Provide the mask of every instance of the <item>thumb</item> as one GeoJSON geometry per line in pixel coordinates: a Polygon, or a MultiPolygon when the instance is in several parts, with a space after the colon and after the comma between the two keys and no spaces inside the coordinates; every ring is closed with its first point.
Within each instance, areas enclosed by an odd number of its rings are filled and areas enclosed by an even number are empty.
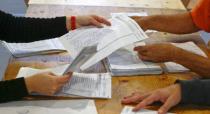
{"type": "Polygon", "coordinates": [[[62,84],[66,83],[71,79],[71,75],[67,75],[66,73],[66,75],[58,77],[57,79],[58,83],[62,84]]]}

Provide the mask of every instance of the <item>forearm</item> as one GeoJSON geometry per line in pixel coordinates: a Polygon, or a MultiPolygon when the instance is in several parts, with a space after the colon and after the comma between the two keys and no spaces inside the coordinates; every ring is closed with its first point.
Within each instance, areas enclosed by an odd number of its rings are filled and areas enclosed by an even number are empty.
{"type": "Polygon", "coordinates": [[[180,48],[178,48],[174,53],[173,63],[174,62],[175,62],[184,66],[187,68],[188,68],[192,71],[200,75],[205,78],[210,78],[210,59],[204,57],[190,52],[184,50],[180,48]]]}
{"type": "Polygon", "coordinates": [[[189,12],[185,12],[185,13],[176,14],[168,15],[154,15],[140,18],[140,19],[136,21],[138,22],[140,26],[143,25],[146,29],[150,29],[159,31],[172,33],[177,34],[182,34],[191,33],[195,32],[199,30],[198,27],[196,27],[189,12]]]}
{"type": "Polygon", "coordinates": [[[182,95],[181,102],[185,104],[197,104],[206,105],[210,105],[210,80],[198,80],[182,81],[179,80],[176,82],[180,83],[181,87],[181,93],[182,95]]]}
{"type": "Polygon", "coordinates": [[[1,81],[0,84],[0,102],[5,102],[14,100],[18,100],[28,95],[28,93],[25,83],[24,78],[18,78],[20,79],[16,79],[7,81],[1,81]]]}
{"type": "Polygon", "coordinates": [[[1,29],[0,35],[1,39],[10,42],[29,42],[37,40],[41,40],[49,38],[57,37],[67,32],[66,23],[66,17],[53,18],[49,19],[31,18],[19,17],[15,17],[9,14],[6,14],[2,12],[0,12],[1,17],[0,20],[0,31],[1,29]]]}

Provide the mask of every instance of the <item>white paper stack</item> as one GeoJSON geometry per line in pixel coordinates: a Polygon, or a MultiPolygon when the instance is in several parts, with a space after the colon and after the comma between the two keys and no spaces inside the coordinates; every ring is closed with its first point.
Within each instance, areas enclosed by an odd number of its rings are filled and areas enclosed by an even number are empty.
{"type": "Polygon", "coordinates": [[[1,44],[3,45],[10,51],[13,56],[18,57],[22,57],[35,55],[46,54],[58,52],[62,52],[66,51],[66,50],[61,43],[58,38],[53,38],[55,39],[44,40],[31,42],[29,43],[8,43],[4,41],[0,41],[2,42],[1,44]]]}

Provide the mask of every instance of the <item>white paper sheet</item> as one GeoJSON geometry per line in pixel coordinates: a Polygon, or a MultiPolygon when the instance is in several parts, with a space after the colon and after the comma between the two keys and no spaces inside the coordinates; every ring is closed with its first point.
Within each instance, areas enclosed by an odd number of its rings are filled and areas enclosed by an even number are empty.
{"type": "MultiPolygon", "coordinates": [[[[17,102],[7,103],[7,105],[11,105],[13,106],[8,106],[0,107],[0,112],[3,114],[97,114],[97,112],[95,104],[93,100],[84,100],[85,106],[83,106],[80,103],[84,102],[82,100],[68,100],[68,102],[72,102],[71,101],[74,103],[74,106],[68,106],[62,107],[58,106],[54,107],[42,106],[42,105],[44,103],[46,102],[42,101],[41,102],[43,103],[37,106],[38,105],[34,106],[31,102],[31,106],[30,103],[28,105],[28,101],[25,101],[26,104],[23,106],[16,105],[18,106],[16,106],[12,105],[16,103],[17,102]],[[79,106],[81,105],[82,107],[81,108],[77,108],[76,105],[79,106]]],[[[62,101],[57,100],[59,101],[54,101],[52,102],[57,104],[60,103],[66,103],[62,101]]],[[[37,104],[39,104],[39,101],[37,101],[33,101],[37,104]]],[[[52,101],[47,101],[50,102],[52,101]]]]}
{"type": "Polygon", "coordinates": [[[144,32],[138,25],[135,21],[128,17],[123,15],[121,15],[121,16],[113,18],[117,24],[116,28],[112,28],[117,30],[114,32],[116,33],[107,36],[105,37],[101,40],[100,41],[97,46],[97,53],[94,55],[81,66],[81,70],[84,70],[95,64],[117,50],[130,44],[132,44],[139,41],[142,41],[148,37],[144,32]]]}
{"type": "MultiPolygon", "coordinates": [[[[146,109],[142,109],[137,112],[134,112],[132,111],[133,107],[129,106],[125,106],[122,111],[121,114],[157,114],[157,111],[150,110],[146,109]]],[[[166,113],[169,114],[174,114],[172,113],[166,113]]]]}
{"type": "Polygon", "coordinates": [[[84,28],[75,30],[68,33],[59,38],[59,39],[62,43],[65,48],[66,49],[67,49],[69,53],[70,53],[73,58],[75,58],[83,48],[87,46],[91,46],[95,45],[105,36],[110,33],[112,33],[112,30],[108,27],[100,28],[90,27],[86,27],[84,28]]]}
{"type": "Polygon", "coordinates": [[[58,39],[56,38],[52,39],[46,40],[31,42],[32,43],[6,43],[5,41],[5,44],[14,56],[18,57],[22,57],[27,56],[40,54],[54,52],[65,51],[65,49],[58,39]]]}
{"type": "Polygon", "coordinates": [[[91,74],[74,73],[72,78],[69,82],[69,83],[65,85],[62,91],[64,93],[69,94],[82,96],[87,97],[105,98],[111,98],[111,75],[109,73],[91,74]]]}
{"type": "MultiPolygon", "coordinates": [[[[74,72],[72,77],[70,81],[66,84],[64,86],[61,90],[60,93],[65,93],[65,94],[81,96],[85,97],[104,98],[111,98],[111,75],[108,73],[92,73],[88,74],[82,73],[78,73],[74,72]]],[[[69,65],[69,64],[65,65],[64,65],[53,68],[47,69],[33,69],[35,68],[22,67],[19,72],[17,76],[17,78],[22,77],[27,77],[38,73],[50,71],[59,76],[60,76],[65,72],[69,65]]]]}
{"type": "MultiPolygon", "coordinates": [[[[192,52],[196,54],[200,55],[204,57],[208,57],[207,56],[195,43],[191,42],[187,42],[183,43],[171,43],[177,47],[181,48],[190,52],[192,52]]],[[[189,69],[179,64],[172,62],[166,62],[165,65],[168,72],[184,72],[189,71],[189,69]]]]}

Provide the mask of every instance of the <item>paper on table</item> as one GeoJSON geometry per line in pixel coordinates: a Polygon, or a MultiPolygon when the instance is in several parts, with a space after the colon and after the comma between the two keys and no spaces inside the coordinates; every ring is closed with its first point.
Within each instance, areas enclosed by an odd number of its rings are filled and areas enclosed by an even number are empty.
{"type": "Polygon", "coordinates": [[[87,97],[105,98],[111,98],[111,75],[109,73],[91,74],[74,73],[72,78],[69,82],[69,83],[65,85],[62,91],[64,93],[69,94],[82,96],[87,97]]]}
{"type": "Polygon", "coordinates": [[[123,30],[121,32],[117,32],[115,35],[115,37],[105,37],[101,40],[97,46],[97,52],[80,67],[82,71],[83,70],[84,70],[100,61],[101,60],[108,56],[112,53],[121,48],[127,45],[132,44],[139,41],[143,41],[145,39],[149,37],[144,33],[144,32],[138,25],[135,21],[128,17],[124,16],[119,16],[116,20],[118,19],[118,22],[121,23],[122,26],[118,26],[121,27],[117,29],[123,30]]]}
{"type": "Polygon", "coordinates": [[[57,38],[55,38],[53,39],[45,40],[32,42],[30,43],[10,43],[4,42],[4,43],[6,46],[14,56],[18,57],[29,56],[31,55],[40,54],[54,52],[64,51],[66,50],[57,38]]]}
{"type": "MultiPolygon", "coordinates": [[[[48,107],[34,106],[23,106],[19,107],[21,106],[4,107],[0,107],[0,109],[1,113],[6,114],[97,114],[97,113],[94,101],[90,100],[86,107],[85,107],[82,109],[74,109],[70,107],[68,109],[67,107],[63,108],[48,107]]],[[[74,105],[78,105],[80,104],[76,104],[74,105]]]]}
{"type": "MultiPolygon", "coordinates": [[[[83,99],[81,100],[35,100],[31,101],[27,100],[28,101],[15,101],[11,102],[3,103],[0,104],[0,112],[4,114],[17,114],[15,113],[7,113],[5,112],[12,111],[17,111],[17,109],[20,109],[25,108],[30,111],[35,108],[36,109],[42,108],[51,110],[52,109],[59,109],[54,111],[60,111],[60,109],[66,109],[70,109],[71,112],[77,112],[75,113],[68,113],[71,114],[97,114],[96,106],[95,105],[94,100],[91,100],[83,99]],[[6,108],[8,109],[5,109],[6,108]],[[4,112],[6,113],[3,113],[4,112]]],[[[20,112],[25,112],[24,110],[20,110],[20,112]]],[[[35,113],[33,112],[29,112],[31,113],[26,113],[27,114],[35,113]]],[[[26,114],[25,113],[17,113],[20,114],[26,114]]],[[[35,114],[40,114],[36,112],[35,114]]],[[[62,112],[58,114],[63,114],[62,112]]],[[[40,113],[43,114],[47,114],[45,113],[40,113]]]]}
{"type": "MultiPolygon", "coordinates": [[[[82,73],[78,73],[74,72],[70,81],[62,88],[60,92],[63,93],[71,95],[74,95],[86,97],[105,98],[111,98],[111,75],[108,73],[92,73],[88,74],[82,73]]],[[[19,72],[17,76],[17,78],[22,77],[26,77],[39,73],[50,71],[59,76],[63,75],[66,69],[68,68],[69,64],[65,65],[64,65],[53,68],[47,69],[33,69],[35,68],[22,67],[19,72]]]]}
{"type": "Polygon", "coordinates": [[[126,70],[144,69],[149,68],[157,68],[161,67],[153,63],[140,60],[137,53],[134,50],[133,52],[134,47],[138,46],[142,46],[146,45],[145,42],[139,42],[137,43],[136,43],[132,45],[127,46],[123,48],[121,48],[119,52],[117,51],[116,55],[113,56],[111,55],[108,57],[113,58],[111,57],[116,58],[121,58],[119,59],[115,59],[114,61],[110,60],[108,61],[110,61],[110,65],[111,69],[126,70]],[[118,55],[120,56],[115,56],[118,55]],[[127,54],[124,54],[125,53],[127,54]]]}
{"type": "MultiPolygon", "coordinates": [[[[127,17],[138,16],[142,16],[140,17],[144,16],[148,16],[148,13],[146,12],[121,12],[117,13],[111,13],[111,17],[116,17],[122,15],[129,16],[127,17]]],[[[146,30],[145,33],[151,33],[156,32],[158,31],[152,30],[146,30]]]]}
{"type": "Polygon", "coordinates": [[[100,28],[90,27],[83,27],[85,28],[75,30],[68,33],[60,37],[59,39],[65,48],[65,50],[66,48],[74,59],[80,52],[84,47],[88,46],[92,46],[97,44],[102,38],[108,34],[113,32],[111,28],[110,30],[109,27],[100,28]]]}
{"type": "MultiPolygon", "coordinates": [[[[207,56],[195,43],[191,42],[186,42],[184,43],[171,43],[175,46],[181,48],[190,52],[192,52],[196,54],[200,55],[204,57],[208,57],[207,56]]],[[[169,72],[182,72],[189,71],[189,69],[179,64],[172,62],[166,62],[165,64],[166,68],[168,71],[169,72]]]]}
{"type": "MultiPolygon", "coordinates": [[[[146,109],[142,109],[137,112],[134,112],[132,111],[133,107],[129,106],[125,106],[122,111],[121,114],[157,114],[157,111],[150,110],[146,109]]],[[[174,114],[172,113],[166,113],[169,114],[174,114]]]]}

